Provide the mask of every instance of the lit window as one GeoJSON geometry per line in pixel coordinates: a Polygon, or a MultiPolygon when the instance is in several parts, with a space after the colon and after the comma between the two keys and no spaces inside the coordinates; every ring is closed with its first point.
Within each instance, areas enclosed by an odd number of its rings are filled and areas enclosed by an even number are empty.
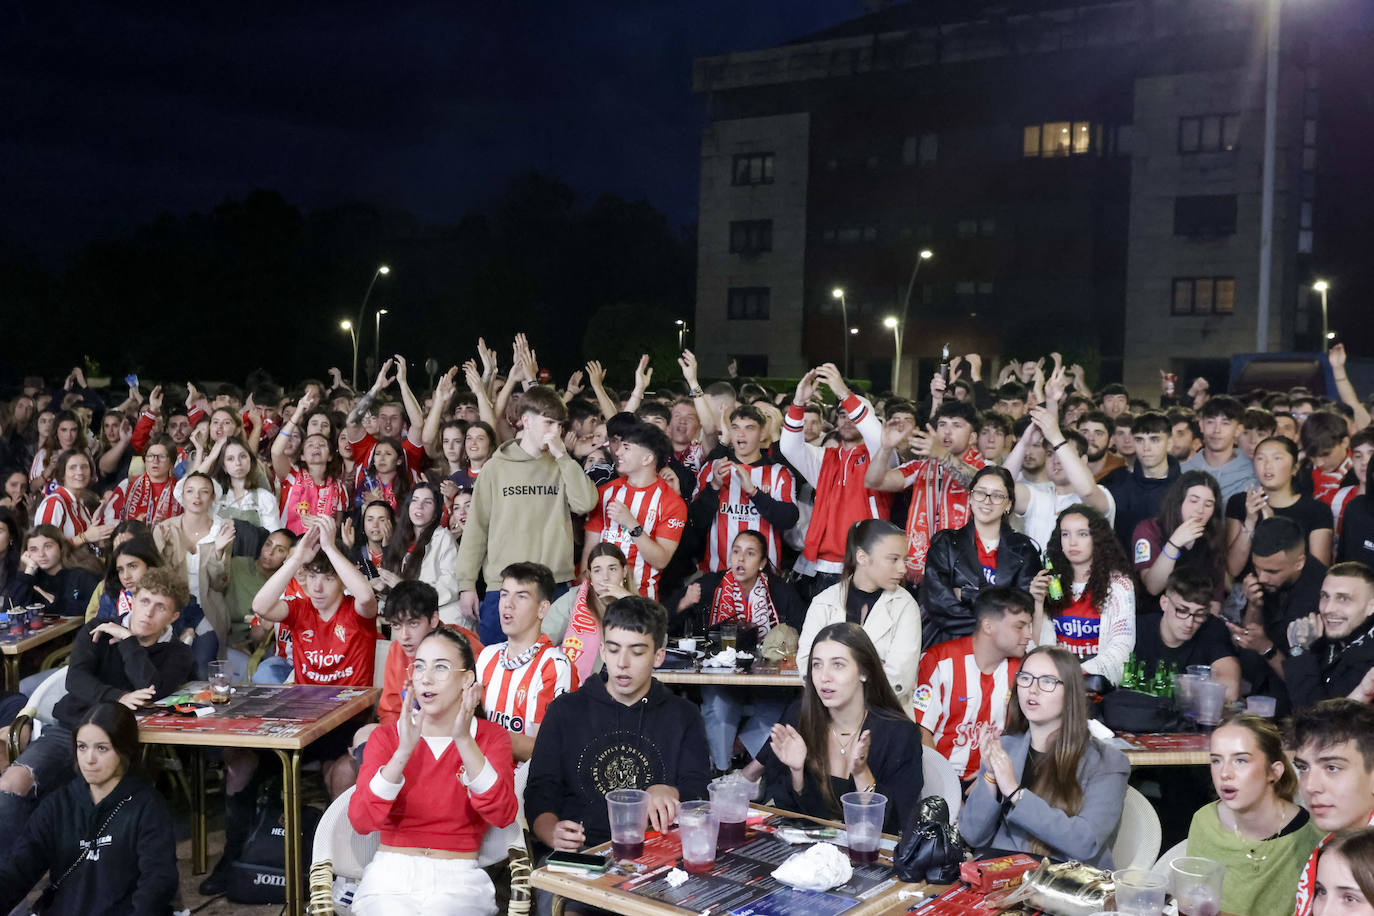
{"type": "Polygon", "coordinates": [[[1083,155],[1088,153],[1091,148],[1091,136],[1092,132],[1090,124],[1083,122],[1075,122],[1073,129],[1073,153],[1076,155],[1083,155]]]}
{"type": "Polygon", "coordinates": [[[1037,157],[1040,155],[1041,143],[1041,129],[1039,124],[1026,126],[1023,132],[1023,157],[1037,157]]]}
{"type": "Polygon", "coordinates": [[[1072,149],[1071,126],[1069,122],[1051,122],[1043,125],[1042,130],[1042,155],[1047,157],[1062,156],[1070,156],[1072,149]]]}
{"type": "Polygon", "coordinates": [[[774,177],[774,154],[770,153],[748,154],[735,155],[733,160],[732,181],[733,185],[746,185],[769,184],[773,183],[774,177]]]}

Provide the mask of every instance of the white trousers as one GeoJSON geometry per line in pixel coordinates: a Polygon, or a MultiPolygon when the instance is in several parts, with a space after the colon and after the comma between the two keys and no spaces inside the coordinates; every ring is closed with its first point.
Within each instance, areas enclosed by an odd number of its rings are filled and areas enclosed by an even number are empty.
{"type": "Polygon", "coordinates": [[[473,859],[434,859],[379,850],[366,868],[352,904],[352,911],[359,916],[490,916],[496,916],[495,889],[490,879],[473,859]]]}

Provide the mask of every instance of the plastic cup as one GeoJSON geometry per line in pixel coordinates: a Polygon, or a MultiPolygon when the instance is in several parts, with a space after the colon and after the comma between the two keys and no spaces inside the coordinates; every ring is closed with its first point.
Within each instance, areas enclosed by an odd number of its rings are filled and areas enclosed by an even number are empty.
{"type": "Polygon", "coordinates": [[[1115,889],[1115,905],[1118,912],[1132,916],[1162,916],[1168,883],[1164,877],[1155,875],[1147,869],[1136,867],[1127,867],[1112,872],[1115,889]]]}
{"type": "Polygon", "coordinates": [[[716,857],[719,823],[709,801],[694,801],[681,804],[678,815],[678,821],[684,869],[690,873],[708,873],[714,865],[716,857]]]}
{"type": "Polygon", "coordinates": [[[722,649],[729,649],[736,648],[736,644],[738,635],[738,626],[734,623],[723,623],[721,626],[721,645],[722,649]]]}
{"type": "Polygon", "coordinates": [[[876,863],[887,801],[886,796],[873,792],[853,792],[844,794],[841,799],[851,862],[859,866],[876,863]]]}
{"type": "Polygon", "coordinates": [[[617,789],[606,794],[612,842],[613,857],[617,859],[633,859],[642,855],[647,824],[649,795],[646,791],[637,789],[617,789]]]}
{"type": "Polygon", "coordinates": [[[719,825],[718,844],[725,849],[740,845],[746,840],[746,827],[750,803],[755,793],[756,783],[732,774],[715,780],[708,785],[711,806],[719,825]]]}
{"type": "Polygon", "coordinates": [[[1275,715],[1276,709],[1276,698],[1264,696],[1252,696],[1247,698],[1246,705],[1248,712],[1265,718],[1271,718],[1275,715]]]}
{"type": "Polygon", "coordinates": [[[1225,704],[1226,685],[1222,682],[1211,680],[1206,680],[1198,683],[1194,699],[1194,717],[1200,725],[1209,726],[1215,726],[1220,722],[1225,704]]]}
{"type": "Polygon", "coordinates": [[[1198,857],[1181,857],[1170,863],[1170,877],[1173,895],[1178,905],[1179,916],[1216,916],[1220,912],[1222,889],[1225,872],[1224,866],[1212,860],[1198,857]]]}
{"type": "Polygon", "coordinates": [[[1188,674],[1200,676],[1205,679],[1210,679],[1211,675],[1211,665],[1191,665],[1186,668],[1188,674]]]}
{"type": "Polygon", "coordinates": [[[697,647],[697,639],[693,638],[682,638],[677,640],[677,647],[682,650],[690,652],[695,652],[697,647]]]}
{"type": "Polygon", "coordinates": [[[230,701],[232,690],[232,673],[229,660],[216,660],[209,663],[209,683],[211,691],[211,700],[213,704],[226,704],[230,701]]]}
{"type": "Polygon", "coordinates": [[[1177,676],[1175,680],[1175,693],[1177,706],[1187,717],[1193,718],[1195,714],[1197,687],[1205,678],[1194,674],[1183,674],[1177,676]]]}

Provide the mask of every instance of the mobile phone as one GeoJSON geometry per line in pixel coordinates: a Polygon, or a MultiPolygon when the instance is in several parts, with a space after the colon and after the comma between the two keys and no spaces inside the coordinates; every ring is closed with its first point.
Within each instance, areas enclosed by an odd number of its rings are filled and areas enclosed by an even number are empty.
{"type": "Polygon", "coordinates": [[[124,380],[127,387],[138,387],[139,381],[137,374],[130,373],[132,374],[127,375],[124,380]]]}
{"type": "Polygon", "coordinates": [[[949,344],[947,341],[943,346],[941,352],[941,357],[939,369],[939,373],[948,382],[950,374],[949,368],[950,354],[949,344]]]}
{"type": "Polygon", "coordinates": [[[547,857],[547,864],[551,867],[559,866],[584,871],[604,872],[608,866],[607,860],[604,856],[592,854],[560,851],[554,851],[547,857]]]}

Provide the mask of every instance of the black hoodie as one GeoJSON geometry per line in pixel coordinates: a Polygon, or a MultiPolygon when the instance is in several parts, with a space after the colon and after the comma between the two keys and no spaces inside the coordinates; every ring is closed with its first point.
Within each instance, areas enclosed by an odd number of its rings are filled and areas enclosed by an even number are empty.
{"type": "Polygon", "coordinates": [[[1120,542],[1129,550],[1136,525],[1142,521],[1157,517],[1166,491],[1181,475],[1180,462],[1170,455],[1167,459],[1167,475],[1162,478],[1149,478],[1145,476],[1143,463],[1139,461],[1132,467],[1116,468],[1100,482],[1111,494],[1115,503],[1115,531],[1120,542]]]}
{"type": "Polygon", "coordinates": [[[549,705],[536,742],[525,791],[525,811],[530,825],[544,812],[583,824],[588,846],[610,840],[605,793],[620,788],[644,788],[658,784],[676,786],[683,801],[706,798],[709,769],[704,723],[697,708],[653,679],[647,694],[632,706],[624,706],[609,694],[602,676],[594,676],[574,692],[561,695],[549,705]]]}
{"type": "Polygon", "coordinates": [[[135,774],[126,774],[112,792],[97,805],[93,802],[88,784],[81,778],[72,779],[43,800],[7,856],[0,860],[0,913],[9,913],[47,872],[51,881],[62,879],[47,912],[91,916],[167,916],[179,885],[172,818],[163,799],[151,785],[135,774]]]}
{"type": "Polygon", "coordinates": [[[1303,653],[1289,656],[1283,663],[1285,681],[1294,708],[1301,708],[1328,699],[1348,696],[1360,683],[1365,675],[1374,665],[1374,619],[1366,619],[1344,640],[1334,640],[1324,637],[1318,639],[1303,653]]]}

